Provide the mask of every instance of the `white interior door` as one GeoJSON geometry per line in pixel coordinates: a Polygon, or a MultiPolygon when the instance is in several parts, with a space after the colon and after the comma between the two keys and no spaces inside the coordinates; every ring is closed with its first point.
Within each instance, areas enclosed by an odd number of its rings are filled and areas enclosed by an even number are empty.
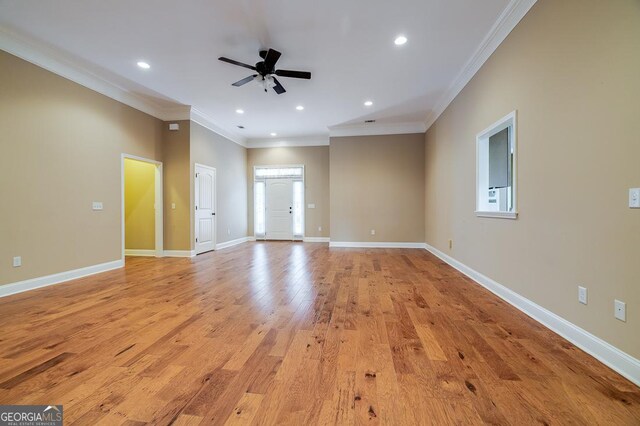
{"type": "Polygon", "coordinates": [[[266,239],[275,240],[293,240],[293,183],[292,179],[267,179],[266,190],[266,239]]]}
{"type": "Polygon", "coordinates": [[[216,178],[215,169],[209,167],[196,164],[195,169],[195,236],[196,240],[195,245],[196,254],[214,250],[216,242],[216,194],[215,190],[216,186],[216,178]]]}

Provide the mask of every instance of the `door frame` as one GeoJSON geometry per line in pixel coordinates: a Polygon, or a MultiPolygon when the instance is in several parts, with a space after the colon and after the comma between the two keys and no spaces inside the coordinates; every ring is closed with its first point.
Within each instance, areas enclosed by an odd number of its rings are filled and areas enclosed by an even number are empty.
{"type": "Polygon", "coordinates": [[[164,207],[163,196],[163,166],[162,162],[130,154],[122,153],[121,156],[121,220],[122,258],[124,261],[125,255],[125,173],[124,171],[125,159],[129,159],[149,163],[155,166],[154,186],[155,188],[155,201],[154,205],[155,211],[155,257],[164,257],[163,230],[164,226],[163,219],[163,211],[164,207]]]}
{"type": "MultiPolygon", "coordinates": [[[[301,180],[303,185],[302,216],[302,235],[300,236],[293,235],[293,241],[304,241],[306,230],[306,169],[305,164],[279,164],[275,165],[253,165],[252,188],[252,193],[253,225],[253,238],[257,240],[266,240],[266,236],[257,237],[255,230],[255,184],[257,180],[256,177],[256,169],[261,168],[302,168],[302,178],[301,180]]],[[[267,179],[260,179],[265,182],[265,202],[266,200],[266,183],[267,179]]],[[[266,229],[266,211],[265,213],[265,231],[266,229]]],[[[294,182],[296,181],[293,177],[294,182]]]]}
{"type": "Polygon", "coordinates": [[[195,207],[196,206],[195,202],[196,178],[196,168],[200,167],[208,169],[212,171],[214,176],[213,194],[214,198],[213,209],[215,214],[214,218],[213,237],[213,251],[217,250],[217,227],[218,223],[217,194],[217,172],[216,168],[206,165],[199,163],[194,163],[194,168],[193,179],[194,185],[193,222],[194,226],[193,227],[193,244],[195,254],[197,255],[205,252],[197,252],[197,244],[195,240],[197,237],[196,227],[197,219],[197,211],[195,207]]]}

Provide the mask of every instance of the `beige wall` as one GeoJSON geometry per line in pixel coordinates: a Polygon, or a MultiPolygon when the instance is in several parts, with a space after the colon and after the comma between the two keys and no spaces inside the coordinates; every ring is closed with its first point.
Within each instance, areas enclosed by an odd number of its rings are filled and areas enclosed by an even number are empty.
{"type": "Polygon", "coordinates": [[[330,138],[330,180],[331,190],[330,201],[331,241],[366,242],[424,242],[424,174],[425,170],[424,155],[424,134],[419,134],[400,135],[345,137],[330,138]],[[376,236],[370,234],[370,229],[375,229],[376,236]]]}
{"type": "Polygon", "coordinates": [[[628,188],[640,186],[640,2],[628,0],[605,1],[587,0],[539,1],[426,134],[426,241],[456,259],[640,359],[640,244],[640,211],[627,208],[628,188]],[[475,217],[475,134],[514,109],[518,111],[518,208],[520,215],[516,221],[475,217]],[[613,317],[614,297],[627,302],[627,323],[620,322],[613,317]],[[580,305],[577,300],[577,287],[580,283],[589,289],[589,305],[580,305]],[[447,249],[450,237],[453,241],[453,250],[447,249]]]}
{"type": "Polygon", "coordinates": [[[0,284],[4,284],[121,259],[121,154],[126,153],[160,161],[162,154],[162,125],[161,121],[94,92],[0,50],[0,194],[0,284]],[[92,201],[103,201],[104,211],[92,211],[92,201]],[[13,256],[22,256],[23,267],[12,268],[13,256]]]}
{"type": "Polygon", "coordinates": [[[124,159],[125,208],[125,249],[150,250],[155,250],[155,180],[156,166],[151,163],[128,159],[124,159]]]}
{"type": "Polygon", "coordinates": [[[190,190],[191,181],[190,160],[190,120],[170,122],[179,124],[179,131],[170,131],[168,127],[169,123],[163,123],[163,162],[164,232],[164,250],[178,250],[183,251],[192,249],[191,240],[191,224],[192,220],[190,190]],[[171,208],[174,203],[176,208],[171,208]]]}
{"type": "MultiPolygon", "coordinates": [[[[216,168],[217,224],[217,244],[247,236],[247,149],[215,133],[192,121],[191,126],[191,154],[190,193],[193,201],[194,195],[194,168],[196,163],[216,168]]],[[[191,217],[194,217],[194,203],[191,202],[191,217]]],[[[191,247],[195,249],[195,238],[191,239],[191,247]]],[[[194,235],[193,220],[191,226],[191,235],[194,235]]]]}
{"type": "Polygon", "coordinates": [[[329,237],[329,217],[330,213],[329,204],[329,146],[318,146],[314,147],[285,147],[248,149],[247,179],[248,185],[248,223],[249,235],[254,235],[253,224],[254,219],[253,208],[253,167],[257,165],[287,165],[292,164],[305,166],[305,237],[329,237]],[[309,209],[307,204],[315,204],[315,209],[309,209]],[[323,229],[318,230],[319,226],[323,229]]]}

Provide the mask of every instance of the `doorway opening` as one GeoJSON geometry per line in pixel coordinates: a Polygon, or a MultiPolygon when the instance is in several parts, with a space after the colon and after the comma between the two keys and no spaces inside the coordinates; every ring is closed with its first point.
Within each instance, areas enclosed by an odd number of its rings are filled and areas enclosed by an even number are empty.
{"type": "Polygon", "coordinates": [[[281,240],[302,240],[304,236],[304,222],[305,218],[304,199],[305,188],[304,183],[304,165],[290,165],[288,166],[254,166],[254,231],[256,239],[281,240]]]}
{"type": "Polygon", "coordinates": [[[122,256],[148,256],[163,257],[163,189],[162,162],[126,154],[122,154],[121,159],[122,203],[122,256]]]}
{"type": "Polygon", "coordinates": [[[194,222],[195,238],[195,253],[198,254],[210,251],[215,250],[216,246],[217,228],[216,205],[216,169],[211,167],[195,163],[195,182],[194,186],[195,208],[195,218],[194,222]]]}

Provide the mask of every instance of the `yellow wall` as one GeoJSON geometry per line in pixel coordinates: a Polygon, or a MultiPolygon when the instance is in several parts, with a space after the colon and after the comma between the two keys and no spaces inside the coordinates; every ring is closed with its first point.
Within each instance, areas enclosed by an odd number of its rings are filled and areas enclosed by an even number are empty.
{"type": "Polygon", "coordinates": [[[424,242],[424,173],[425,169],[424,154],[424,134],[406,134],[400,135],[342,137],[330,138],[330,203],[331,241],[356,242],[424,242]],[[371,229],[376,230],[376,235],[369,234],[371,229]]]}
{"type": "Polygon", "coordinates": [[[126,158],[124,162],[125,196],[125,248],[137,250],[155,250],[155,181],[156,165],[149,163],[126,158]]]}
{"type": "Polygon", "coordinates": [[[0,177],[0,285],[121,259],[122,250],[121,229],[121,154],[126,153],[156,160],[162,159],[162,121],[90,90],[0,50],[0,177]],[[92,211],[92,201],[103,201],[104,211],[92,211]],[[11,262],[13,256],[22,256],[22,266],[14,269],[11,262]]]}
{"type": "Polygon", "coordinates": [[[428,131],[426,137],[426,242],[452,257],[634,356],[640,359],[640,238],[640,210],[628,209],[628,189],[640,185],[640,2],[629,0],[539,0],[482,68],[428,131]],[[475,216],[475,135],[512,110],[518,110],[518,220],[479,218],[475,216]],[[614,298],[627,302],[627,323],[614,319],[614,298]],[[587,286],[589,293],[588,306],[578,304],[577,285],[587,286]],[[453,250],[448,249],[448,239],[453,239],[453,250]]]}
{"type": "Polygon", "coordinates": [[[248,151],[247,177],[248,187],[247,201],[248,207],[249,235],[253,235],[253,222],[254,218],[253,203],[253,167],[259,165],[287,165],[292,164],[305,166],[305,237],[329,237],[329,217],[330,213],[329,198],[329,146],[318,146],[316,147],[285,147],[250,149],[248,151]],[[315,204],[315,209],[309,209],[307,204],[315,204]],[[323,228],[320,232],[317,227],[323,228]]]}

